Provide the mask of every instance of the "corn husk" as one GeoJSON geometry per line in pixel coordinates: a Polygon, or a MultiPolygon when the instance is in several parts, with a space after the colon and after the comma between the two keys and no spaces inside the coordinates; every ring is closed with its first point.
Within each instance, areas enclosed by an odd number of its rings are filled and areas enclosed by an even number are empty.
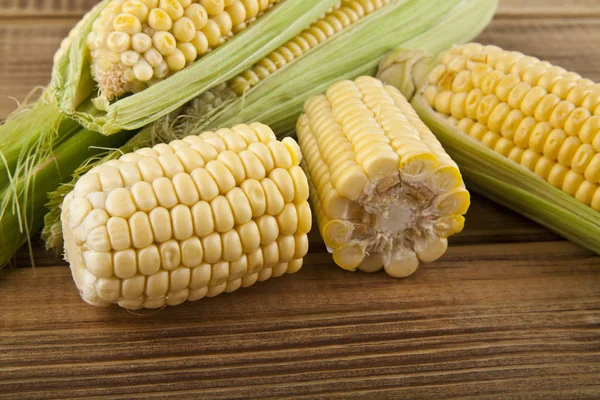
{"type": "MultiPolygon", "coordinates": [[[[48,210],[45,206],[48,193],[56,188],[59,184],[68,180],[71,172],[87,159],[107,148],[113,147],[124,141],[126,133],[109,136],[104,136],[94,132],[83,130],[80,127],[71,131],[69,135],[64,135],[60,143],[56,142],[50,154],[34,164],[27,164],[26,170],[14,177],[10,177],[9,184],[0,189],[1,206],[0,211],[0,267],[9,262],[11,257],[23,244],[27,243],[32,234],[39,231],[43,226],[44,216],[48,210]]],[[[67,125],[72,124],[67,121],[67,125]]]]}
{"type": "Polygon", "coordinates": [[[553,186],[525,167],[500,155],[452,125],[441,115],[431,108],[421,93],[427,74],[432,67],[435,56],[416,50],[396,50],[382,61],[379,78],[398,87],[410,101],[420,117],[436,135],[449,154],[458,164],[469,188],[476,192],[533,220],[560,235],[600,255],[600,213],[553,186]]]}

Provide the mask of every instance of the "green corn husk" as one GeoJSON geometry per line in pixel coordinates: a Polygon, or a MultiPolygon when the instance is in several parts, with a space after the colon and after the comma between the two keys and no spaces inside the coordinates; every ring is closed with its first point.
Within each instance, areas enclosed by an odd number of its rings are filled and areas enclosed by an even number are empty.
{"type": "Polygon", "coordinates": [[[106,0],[92,14],[81,27],[80,33],[55,64],[52,81],[52,90],[57,102],[64,113],[71,116],[87,128],[106,134],[141,128],[174,111],[203,92],[235,76],[297,34],[305,27],[337,3],[339,0],[284,0],[278,3],[259,18],[249,27],[237,34],[228,42],[196,61],[192,65],[140,92],[118,100],[109,105],[104,112],[96,109],[92,103],[92,99],[95,95],[94,83],[90,75],[90,57],[85,40],[91,29],[93,21],[110,0],[106,0]]]}
{"type": "Polygon", "coordinates": [[[208,115],[202,116],[197,123],[187,125],[192,128],[189,133],[232,124],[231,122],[255,120],[268,124],[277,133],[284,133],[293,130],[307,98],[324,92],[332,83],[341,79],[352,79],[362,75],[374,75],[381,56],[400,44],[421,48],[434,53],[442,51],[454,44],[469,41],[485,28],[493,15],[497,2],[486,0],[465,1],[461,0],[442,1],[410,1],[396,2],[377,11],[323,45],[313,49],[299,62],[290,63],[232,102],[228,102],[208,115]],[[343,62],[331,55],[343,54],[343,62]]]}
{"type": "Polygon", "coordinates": [[[48,156],[48,152],[54,144],[59,144],[76,132],[79,125],[74,121],[64,118],[53,104],[40,100],[28,106],[23,106],[10,116],[6,122],[0,125],[0,189],[8,186],[10,180],[27,174],[35,165],[48,156]]]}
{"type": "MultiPolygon", "coordinates": [[[[381,55],[400,45],[420,48],[436,53],[446,49],[452,44],[469,41],[485,28],[492,17],[497,5],[497,0],[467,0],[435,1],[410,0],[395,2],[381,9],[312,49],[308,53],[279,69],[239,97],[226,97],[221,105],[206,115],[185,115],[173,118],[165,118],[143,129],[118,151],[109,153],[92,161],[76,171],[74,180],[51,194],[50,212],[47,216],[43,236],[49,248],[60,245],[62,238],[60,223],[60,206],[65,195],[72,190],[75,180],[98,163],[117,158],[120,154],[133,151],[137,148],[151,145],[156,141],[169,141],[185,135],[223,126],[260,121],[271,126],[279,136],[292,132],[306,98],[323,91],[333,83],[344,78],[351,79],[361,75],[375,74],[381,55]],[[343,63],[339,59],[338,54],[343,54],[343,63]]],[[[221,91],[213,89],[217,97],[221,91]]],[[[186,111],[193,112],[194,107],[189,107],[186,111]]]]}
{"type": "Polygon", "coordinates": [[[562,236],[600,255],[600,213],[553,186],[528,169],[502,156],[448,123],[443,116],[431,108],[421,93],[427,75],[434,63],[435,56],[417,50],[396,50],[382,61],[379,78],[398,87],[410,101],[420,117],[436,135],[448,153],[458,164],[469,188],[480,194],[529,218],[562,236]]]}
{"type": "Polygon", "coordinates": [[[79,130],[73,130],[67,139],[63,140],[53,148],[51,155],[31,166],[24,174],[20,174],[18,178],[10,178],[10,183],[1,189],[2,207],[0,211],[0,266],[5,265],[19,248],[28,241],[30,236],[42,228],[46,210],[47,193],[55,189],[61,182],[65,182],[69,178],[71,171],[95,153],[102,150],[95,145],[107,148],[113,147],[124,141],[124,134],[105,136],[79,128],[79,130]]]}

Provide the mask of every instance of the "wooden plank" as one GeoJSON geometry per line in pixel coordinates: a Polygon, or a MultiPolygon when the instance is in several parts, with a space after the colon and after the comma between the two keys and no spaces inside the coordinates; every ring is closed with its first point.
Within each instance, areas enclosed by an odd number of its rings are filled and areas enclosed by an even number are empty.
{"type": "Polygon", "coordinates": [[[0,25],[0,71],[0,120],[5,119],[11,111],[17,107],[17,102],[22,102],[31,92],[34,88],[46,86],[49,82],[52,68],[52,59],[62,40],[69,33],[71,22],[49,20],[42,23],[34,21],[24,23],[10,22],[3,21],[0,25]]]}
{"type": "Polygon", "coordinates": [[[564,398],[566,393],[591,396],[599,393],[600,353],[600,276],[597,272],[597,258],[567,242],[454,246],[443,261],[423,267],[409,280],[395,280],[382,274],[347,273],[332,265],[327,254],[312,252],[301,272],[218,297],[155,312],[131,313],[116,308],[98,309],[81,302],[67,268],[23,269],[0,271],[0,326],[6,327],[0,332],[0,392],[22,398],[113,396],[133,395],[139,397],[202,394],[211,398],[279,398],[287,396],[347,397],[368,393],[368,398],[443,398],[483,394],[513,397],[523,389],[535,397],[564,398]]]}
{"type": "MultiPolygon", "coordinates": [[[[79,298],[68,269],[34,245],[47,268],[7,268],[0,271],[0,397],[19,399],[74,397],[209,398],[301,398],[380,399],[513,398],[552,399],[600,398],[600,291],[599,258],[479,196],[474,196],[464,233],[454,237],[448,253],[437,263],[422,266],[411,279],[395,280],[383,274],[348,273],[334,266],[315,230],[311,235],[311,252],[302,271],[231,294],[158,311],[131,313],[117,308],[99,309],[87,305],[79,298]]],[[[543,17],[549,12],[530,12],[535,19],[507,18],[508,10],[483,33],[479,40],[538,56],[600,81],[600,52],[595,45],[600,38],[600,21],[586,17],[563,20],[543,17]]],[[[43,22],[25,19],[0,23],[0,93],[21,96],[48,79],[51,55],[73,22],[68,18],[43,22]]],[[[584,0],[529,1],[523,8],[518,0],[502,0],[501,10],[538,9],[538,4],[555,11],[595,4],[584,0]]],[[[81,0],[51,0],[61,15],[72,4],[83,4],[81,0]]],[[[15,105],[0,99],[0,119],[15,105]]],[[[0,0],[0,16],[13,5],[17,0],[0,0]]],[[[29,4],[50,4],[39,0],[20,0],[21,8],[29,4]]],[[[27,253],[21,252],[16,265],[27,265],[27,253]]]]}
{"type": "Polygon", "coordinates": [[[498,11],[498,16],[507,17],[547,17],[551,16],[564,18],[567,17],[596,17],[600,16],[600,5],[597,0],[536,0],[532,1],[514,0],[500,0],[498,11]]]}
{"type": "Polygon", "coordinates": [[[91,9],[99,0],[0,0],[0,18],[5,17],[65,17],[78,18],[91,9]]]}
{"type": "MultiPolygon", "coordinates": [[[[597,16],[600,12],[600,8],[597,0],[530,0],[525,2],[521,0],[500,0],[498,12],[499,16],[532,16],[536,17],[543,16],[597,16]]],[[[0,18],[9,16],[26,17],[30,16],[37,17],[69,17],[78,18],[90,9],[99,1],[96,0],[0,0],[0,18]]]]}

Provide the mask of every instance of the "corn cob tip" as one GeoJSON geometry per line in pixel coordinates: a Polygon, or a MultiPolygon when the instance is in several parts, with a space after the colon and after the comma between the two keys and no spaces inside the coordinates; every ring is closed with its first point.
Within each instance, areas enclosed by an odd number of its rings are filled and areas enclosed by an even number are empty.
{"type": "Polygon", "coordinates": [[[312,184],[311,197],[322,236],[335,261],[340,267],[350,270],[359,269],[371,272],[384,268],[392,277],[404,277],[413,273],[421,262],[431,262],[442,256],[447,247],[447,237],[462,230],[463,216],[469,205],[469,195],[464,186],[458,167],[445,152],[433,134],[418,118],[411,106],[398,90],[371,77],[361,77],[353,81],[341,81],[330,87],[324,96],[313,97],[307,101],[297,125],[297,133],[305,158],[305,168],[312,184]]]}
{"type": "Polygon", "coordinates": [[[94,21],[86,42],[92,57],[91,73],[101,92],[101,96],[110,101],[129,93],[136,93],[184,68],[197,59],[208,53],[232,37],[261,15],[278,0],[111,0],[94,21]]]}
{"type": "Polygon", "coordinates": [[[409,49],[411,50],[401,49],[396,49],[389,53],[381,60],[376,77],[383,82],[399,89],[406,98],[410,101],[416,92],[417,88],[421,87],[426,73],[429,69],[434,60],[433,56],[429,53],[421,50],[409,49]]]}

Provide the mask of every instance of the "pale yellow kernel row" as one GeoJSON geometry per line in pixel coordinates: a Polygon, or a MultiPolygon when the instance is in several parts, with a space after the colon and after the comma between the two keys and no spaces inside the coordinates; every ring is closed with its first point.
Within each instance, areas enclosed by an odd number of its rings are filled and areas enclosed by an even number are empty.
{"type": "MultiPolygon", "coordinates": [[[[600,164],[592,165],[585,169],[585,173],[568,166],[563,165],[556,157],[552,158],[547,155],[548,152],[536,152],[533,147],[517,146],[513,141],[487,129],[485,125],[468,118],[464,118],[457,122],[457,127],[496,152],[525,167],[535,173],[555,187],[574,197],[578,200],[596,210],[600,210],[600,190],[598,177],[600,164]],[[586,179],[593,178],[593,180],[586,179]]],[[[568,149],[561,152],[561,159],[564,163],[563,155],[568,149]]],[[[572,136],[567,139],[577,139],[572,136]]],[[[597,157],[594,162],[599,163],[597,157]]]]}
{"type": "Polygon", "coordinates": [[[144,307],[149,308],[159,308],[165,305],[177,305],[187,300],[195,301],[205,297],[213,297],[223,292],[232,292],[242,287],[248,287],[259,281],[264,281],[271,277],[277,277],[287,273],[295,273],[302,267],[302,258],[293,259],[288,262],[282,262],[265,267],[260,255],[252,259],[248,256],[234,262],[221,262],[211,265],[205,263],[192,268],[182,267],[170,271],[162,270],[151,276],[137,275],[126,279],[110,278],[98,278],[95,283],[95,288],[100,298],[107,302],[117,302],[125,308],[135,309],[144,307]]]}

